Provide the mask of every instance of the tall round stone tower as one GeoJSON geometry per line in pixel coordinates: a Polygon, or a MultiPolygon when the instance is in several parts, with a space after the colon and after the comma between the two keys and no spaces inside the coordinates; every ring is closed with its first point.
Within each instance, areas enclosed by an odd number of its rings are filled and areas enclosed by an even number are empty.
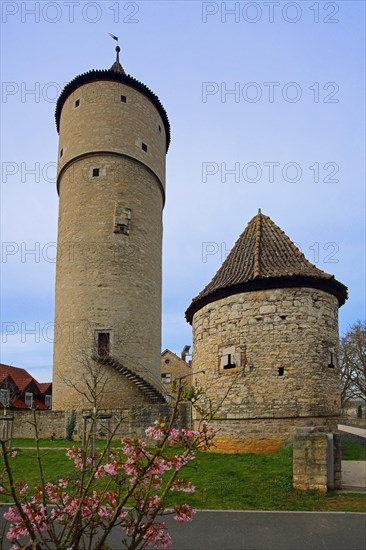
{"type": "Polygon", "coordinates": [[[57,101],[56,120],[59,136],[57,188],[59,195],[58,250],[56,276],[55,332],[53,378],[53,410],[84,409],[90,407],[88,386],[97,384],[101,408],[120,408],[131,404],[162,401],[160,367],[161,339],[162,231],[162,212],[165,196],[165,160],[170,141],[170,129],[167,115],[157,96],[144,84],[126,74],[119,61],[120,47],[116,46],[117,58],[110,70],[94,70],[78,76],[65,87],[57,101]]]}
{"type": "Polygon", "coordinates": [[[313,266],[275,223],[259,211],[236,242],[232,250],[212,280],[192,302],[186,312],[186,318],[193,326],[193,381],[205,390],[206,396],[217,410],[214,422],[219,429],[217,444],[227,451],[251,450],[259,452],[276,449],[283,441],[291,436],[297,427],[315,424],[335,429],[340,407],[338,356],[338,308],[347,300],[347,288],[332,276],[313,266]]]}

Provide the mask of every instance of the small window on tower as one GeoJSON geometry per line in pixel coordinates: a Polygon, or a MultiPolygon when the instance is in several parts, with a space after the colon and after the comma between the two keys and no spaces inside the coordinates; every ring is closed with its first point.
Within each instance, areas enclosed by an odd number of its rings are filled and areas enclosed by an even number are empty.
{"type": "Polygon", "coordinates": [[[76,108],[79,107],[80,103],[80,99],[77,99],[74,104],[75,109],[76,108]]]}
{"type": "Polygon", "coordinates": [[[219,366],[220,370],[228,370],[240,367],[241,365],[241,360],[240,353],[236,350],[235,346],[230,346],[230,347],[223,349],[221,353],[222,353],[219,359],[219,366]]]}
{"type": "Polygon", "coordinates": [[[146,152],[147,152],[148,148],[148,146],[144,143],[143,142],[141,146],[143,151],[146,152]]]}
{"type": "Polygon", "coordinates": [[[232,354],[228,354],[225,358],[223,369],[229,369],[237,367],[234,361],[234,358],[232,354]]]}
{"type": "Polygon", "coordinates": [[[99,177],[100,175],[100,169],[98,168],[93,168],[92,171],[92,177],[99,177]]]}
{"type": "Polygon", "coordinates": [[[97,335],[97,353],[99,357],[108,357],[110,354],[110,333],[108,332],[99,332],[97,335]]]}
{"type": "Polygon", "coordinates": [[[120,101],[123,103],[126,103],[127,101],[127,97],[125,95],[121,95],[120,97],[120,101]]]}
{"type": "Polygon", "coordinates": [[[115,207],[114,224],[114,233],[120,233],[125,235],[129,235],[131,226],[131,210],[123,205],[117,202],[115,207]]]}
{"type": "Polygon", "coordinates": [[[159,124],[158,129],[159,127],[159,131],[161,134],[161,126],[159,124]]]}
{"type": "Polygon", "coordinates": [[[60,159],[63,155],[63,147],[60,151],[60,159]]]}
{"type": "Polygon", "coordinates": [[[278,370],[278,376],[283,376],[284,374],[284,367],[279,367],[278,370]]]}
{"type": "Polygon", "coordinates": [[[335,365],[334,354],[332,350],[330,353],[330,361],[328,365],[328,368],[335,368],[335,365]]]}

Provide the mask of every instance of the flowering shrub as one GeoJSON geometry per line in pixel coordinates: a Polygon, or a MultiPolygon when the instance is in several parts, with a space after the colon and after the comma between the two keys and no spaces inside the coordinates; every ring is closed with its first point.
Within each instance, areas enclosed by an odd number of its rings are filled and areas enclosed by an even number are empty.
{"type": "Polygon", "coordinates": [[[25,484],[15,484],[12,475],[11,462],[12,454],[6,447],[5,443],[0,441],[9,483],[0,485],[0,491],[11,496],[15,503],[3,516],[11,524],[6,536],[12,543],[12,550],[24,547],[23,536],[29,548],[48,548],[69,549],[90,548],[91,539],[96,550],[107,548],[107,539],[112,529],[120,529],[120,547],[131,549],[143,549],[150,545],[159,548],[168,548],[172,542],[162,518],[171,513],[177,522],[190,522],[195,512],[188,504],[177,504],[170,508],[165,505],[170,492],[192,493],[196,489],[192,483],[181,476],[181,471],[189,462],[194,460],[197,450],[209,449],[216,431],[203,420],[198,430],[173,428],[174,414],[170,420],[161,418],[145,431],[148,443],[140,439],[123,438],[120,445],[107,455],[107,448],[91,459],[85,448],[74,446],[68,449],[66,455],[73,462],[78,473],[76,480],[59,479],[57,483],[44,482],[41,458],[38,451],[41,484],[32,490],[25,484]]]}

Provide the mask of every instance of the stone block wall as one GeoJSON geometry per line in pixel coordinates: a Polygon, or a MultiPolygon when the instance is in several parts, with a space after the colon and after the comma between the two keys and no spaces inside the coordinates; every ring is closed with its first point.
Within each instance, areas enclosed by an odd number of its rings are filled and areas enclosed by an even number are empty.
{"type": "MultiPolygon", "coordinates": [[[[137,436],[144,437],[146,428],[150,426],[159,417],[170,417],[170,410],[169,405],[159,404],[150,404],[145,406],[133,406],[118,410],[114,409],[101,411],[101,413],[112,415],[109,425],[107,420],[101,420],[98,430],[98,436],[103,439],[108,427],[112,430],[115,428],[117,422],[122,421],[116,433],[116,437],[130,437],[137,436]]],[[[69,412],[41,411],[37,413],[37,422],[40,438],[47,438],[64,439],[66,435],[66,425],[69,412]]],[[[33,416],[33,412],[28,410],[18,410],[11,413],[14,417],[13,437],[20,438],[34,438],[33,416]]],[[[191,427],[191,418],[190,407],[186,404],[182,403],[179,409],[176,422],[176,426],[185,427],[191,427]]],[[[74,439],[78,440],[81,439],[83,431],[83,420],[81,411],[77,411],[76,416],[76,426],[74,439]]]]}
{"type": "Polygon", "coordinates": [[[266,447],[266,438],[270,446],[277,447],[292,435],[297,427],[311,423],[327,425],[330,430],[336,423],[340,411],[339,372],[337,364],[338,344],[338,299],[325,291],[309,288],[280,288],[268,290],[252,291],[226,297],[203,306],[193,317],[193,383],[203,387],[206,393],[206,405],[210,401],[217,410],[214,423],[220,429],[219,436],[227,447],[248,440],[253,450],[257,439],[260,448],[266,447]],[[235,362],[235,368],[222,369],[222,356],[229,351],[235,362]]]}
{"type": "Polygon", "coordinates": [[[165,187],[165,171],[166,137],[164,124],[158,111],[149,99],[139,91],[128,85],[120,82],[101,80],[84,84],[71,93],[63,105],[60,121],[60,132],[58,162],[60,172],[72,159],[87,153],[98,153],[102,151],[109,151],[119,153],[135,159],[149,167],[151,171],[157,175],[163,188],[165,187]],[[141,143],[147,144],[147,151],[142,150],[141,143]],[[123,103],[121,100],[122,95],[127,99],[123,103]],[[80,103],[75,107],[77,99],[80,103]]]}

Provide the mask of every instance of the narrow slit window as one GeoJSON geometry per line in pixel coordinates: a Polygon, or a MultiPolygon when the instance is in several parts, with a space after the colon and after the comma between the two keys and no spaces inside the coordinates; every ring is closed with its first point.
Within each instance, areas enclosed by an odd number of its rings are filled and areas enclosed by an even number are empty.
{"type": "Polygon", "coordinates": [[[227,356],[227,360],[225,365],[224,363],[223,369],[230,369],[235,368],[236,364],[235,366],[234,358],[233,358],[231,353],[230,352],[227,356]]]}
{"type": "Polygon", "coordinates": [[[123,103],[126,103],[127,101],[127,97],[125,95],[121,95],[120,97],[120,101],[123,103]]]}
{"type": "Polygon", "coordinates": [[[92,171],[92,177],[99,177],[100,175],[100,169],[98,168],[93,168],[92,171]]]}
{"type": "Polygon", "coordinates": [[[63,155],[63,147],[60,151],[60,159],[63,155]]]}
{"type": "Polygon", "coordinates": [[[147,152],[148,148],[148,146],[144,143],[143,142],[141,146],[143,151],[146,152],[147,152]]]}
{"type": "Polygon", "coordinates": [[[283,376],[284,374],[284,367],[279,367],[278,370],[278,376],[283,376]]]}
{"type": "Polygon", "coordinates": [[[78,100],[75,100],[74,106],[75,108],[79,107],[80,103],[80,99],[76,99],[78,100]]]}
{"type": "Polygon", "coordinates": [[[158,128],[160,133],[161,133],[161,127],[159,124],[158,128]]]}
{"type": "Polygon", "coordinates": [[[333,352],[330,352],[330,363],[328,364],[328,368],[335,368],[334,359],[333,352]]]}
{"type": "Polygon", "coordinates": [[[97,348],[98,356],[101,357],[108,357],[110,354],[110,333],[108,332],[99,332],[97,336],[97,348]]]}

